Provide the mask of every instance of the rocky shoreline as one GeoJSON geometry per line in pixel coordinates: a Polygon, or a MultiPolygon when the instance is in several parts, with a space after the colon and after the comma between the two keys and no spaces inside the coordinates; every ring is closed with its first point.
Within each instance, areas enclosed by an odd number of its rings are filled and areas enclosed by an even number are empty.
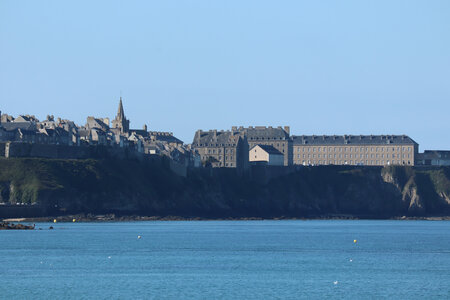
{"type": "MultiPolygon", "coordinates": [[[[389,218],[372,218],[363,216],[343,215],[333,215],[311,216],[303,218],[287,217],[268,218],[256,217],[236,217],[218,218],[196,217],[175,216],[171,215],[167,216],[140,216],[136,215],[122,216],[117,216],[113,214],[99,215],[94,215],[90,214],[86,215],[82,214],[53,217],[55,216],[32,218],[21,218],[20,221],[27,223],[64,223],[87,222],[121,222],[144,221],[241,221],[264,220],[345,220],[418,220],[441,221],[450,221],[450,216],[433,216],[411,217],[405,216],[389,218]]],[[[15,221],[17,219],[5,219],[4,222],[15,221]]]]}
{"type": "Polygon", "coordinates": [[[0,230],[31,230],[35,229],[35,225],[26,225],[18,223],[16,224],[4,221],[0,223],[0,230]]]}

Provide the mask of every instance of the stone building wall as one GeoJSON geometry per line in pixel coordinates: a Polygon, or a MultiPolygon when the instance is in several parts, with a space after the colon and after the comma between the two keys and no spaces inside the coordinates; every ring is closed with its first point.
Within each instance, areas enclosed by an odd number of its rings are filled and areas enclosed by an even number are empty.
{"type": "Polygon", "coordinates": [[[415,158],[415,154],[413,145],[405,146],[394,146],[366,145],[362,146],[358,145],[346,146],[337,146],[315,145],[313,146],[294,146],[294,164],[302,164],[327,165],[331,164],[336,165],[374,165],[378,166],[389,165],[414,165],[415,158]]]}

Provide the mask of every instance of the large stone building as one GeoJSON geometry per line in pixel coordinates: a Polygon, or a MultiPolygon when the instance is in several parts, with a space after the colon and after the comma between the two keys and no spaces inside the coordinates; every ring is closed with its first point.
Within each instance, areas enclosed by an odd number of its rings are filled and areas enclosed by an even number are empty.
{"type": "Polygon", "coordinates": [[[276,127],[255,126],[246,128],[240,127],[232,127],[232,131],[237,131],[241,133],[247,139],[250,149],[257,145],[268,145],[272,146],[279,151],[284,155],[284,166],[292,165],[292,141],[290,138],[290,130],[289,126],[281,127],[282,126],[276,127]]]}
{"type": "Polygon", "coordinates": [[[221,131],[214,130],[206,131],[198,130],[195,135],[192,145],[193,149],[197,150],[201,158],[202,162],[206,165],[210,164],[214,167],[219,167],[238,168],[245,169],[248,165],[248,151],[249,151],[247,139],[238,130],[225,131],[221,130],[221,131]]]}
{"type": "Polygon", "coordinates": [[[293,136],[293,162],[297,165],[361,165],[374,166],[397,165],[414,165],[416,157],[418,153],[418,144],[408,136],[404,135],[370,135],[316,136],[293,136]]]}

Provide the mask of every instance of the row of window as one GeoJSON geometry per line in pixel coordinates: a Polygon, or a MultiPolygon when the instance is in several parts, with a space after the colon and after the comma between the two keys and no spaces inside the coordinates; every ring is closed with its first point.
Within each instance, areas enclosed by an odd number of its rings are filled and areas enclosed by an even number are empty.
{"type": "MultiPolygon", "coordinates": [[[[214,154],[216,153],[216,149],[208,149],[208,154],[214,154]]],[[[232,149],[225,149],[225,153],[228,153],[233,154],[234,150],[232,149]]],[[[222,149],[217,149],[217,153],[220,153],[218,154],[222,153],[222,149]]]]}
{"type": "Polygon", "coordinates": [[[412,151],[412,147],[295,147],[297,148],[296,152],[328,152],[342,152],[378,152],[384,152],[384,151],[388,152],[392,150],[392,152],[410,152],[412,151]]]}
{"type": "Polygon", "coordinates": [[[361,161],[355,160],[356,161],[350,160],[351,161],[343,160],[328,160],[330,161],[322,160],[317,160],[309,161],[302,160],[301,162],[299,161],[295,161],[295,164],[310,165],[388,165],[393,164],[402,165],[411,165],[411,161],[393,160],[360,160],[361,161]]]}
{"type": "Polygon", "coordinates": [[[224,163],[224,164],[221,162],[217,163],[217,166],[222,167],[234,167],[234,164],[232,163],[224,163]]]}
{"type": "MultiPolygon", "coordinates": [[[[369,154],[333,154],[328,154],[328,158],[369,158],[369,154]]],[[[406,154],[375,154],[370,154],[370,158],[401,158],[403,155],[403,158],[411,158],[411,154],[406,154]]],[[[316,154],[297,154],[297,158],[316,158],[316,154]]],[[[327,154],[317,154],[317,158],[327,158],[327,154]]]]}
{"type": "Polygon", "coordinates": [[[247,139],[252,140],[286,140],[286,138],[284,137],[277,137],[279,138],[275,137],[250,137],[247,139]]]}
{"type": "MultiPolygon", "coordinates": [[[[276,145],[276,147],[280,147],[280,143],[275,143],[277,144],[273,143],[253,143],[253,145],[271,145],[275,147],[276,145]]],[[[282,143],[281,146],[283,148],[285,148],[285,143],[282,143]]]]}
{"type": "MultiPolygon", "coordinates": [[[[224,156],[224,158],[226,161],[231,160],[233,160],[233,156],[231,155],[229,156],[224,156]]],[[[207,160],[210,156],[206,155],[202,155],[204,156],[201,156],[202,161],[203,160],[207,160]]],[[[221,159],[222,161],[222,156],[221,155],[216,158],[220,161],[221,159]]]]}
{"type": "Polygon", "coordinates": [[[237,145],[233,143],[234,144],[219,144],[215,143],[217,144],[197,144],[197,147],[234,147],[237,145]]]}

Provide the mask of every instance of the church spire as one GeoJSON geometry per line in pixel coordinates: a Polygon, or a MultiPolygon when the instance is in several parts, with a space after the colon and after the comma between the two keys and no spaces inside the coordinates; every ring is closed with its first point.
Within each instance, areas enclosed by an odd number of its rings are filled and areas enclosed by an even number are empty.
{"type": "Polygon", "coordinates": [[[122,97],[120,97],[120,100],[118,109],[117,118],[122,120],[125,119],[124,111],[122,101],[122,97]]]}
{"type": "Polygon", "coordinates": [[[112,122],[113,128],[118,128],[123,133],[127,133],[129,130],[129,120],[126,119],[124,112],[122,101],[122,97],[120,97],[119,105],[117,114],[115,118],[112,122]]]}

